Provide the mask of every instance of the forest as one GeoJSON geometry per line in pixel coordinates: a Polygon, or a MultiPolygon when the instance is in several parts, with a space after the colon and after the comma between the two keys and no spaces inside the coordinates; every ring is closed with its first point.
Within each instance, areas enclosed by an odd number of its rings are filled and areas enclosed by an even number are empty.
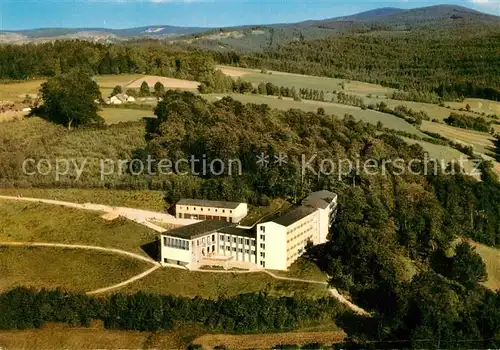
{"type": "Polygon", "coordinates": [[[217,62],[257,68],[262,68],[304,74],[370,82],[407,91],[403,96],[398,95],[394,97],[424,102],[437,103],[439,97],[446,100],[468,97],[483,98],[500,101],[500,86],[498,80],[500,59],[496,49],[500,34],[494,31],[484,34],[479,37],[472,35],[464,36],[454,33],[435,37],[424,31],[415,31],[397,35],[352,35],[332,36],[321,40],[294,41],[260,53],[241,55],[234,53],[218,53],[215,58],[217,62]]]}
{"type": "Polygon", "coordinates": [[[317,325],[323,322],[332,322],[346,311],[332,298],[313,299],[290,297],[272,297],[265,294],[243,294],[228,298],[221,298],[216,300],[168,296],[139,292],[135,294],[115,294],[104,297],[94,297],[83,294],[69,293],[59,290],[36,290],[19,287],[0,294],[0,329],[20,329],[39,328],[49,322],[63,323],[72,326],[89,327],[92,321],[102,320],[106,329],[114,329],[144,331],[170,330],[176,325],[185,323],[203,325],[208,331],[222,331],[230,333],[264,332],[282,330],[290,330],[311,325],[317,325]]]}
{"type": "MultiPolygon", "coordinates": [[[[307,256],[318,264],[331,278],[332,285],[351,294],[356,303],[376,313],[369,326],[357,321],[357,331],[346,319],[338,320],[340,326],[368,341],[411,342],[412,347],[497,347],[500,327],[500,296],[480,285],[487,277],[484,263],[468,242],[468,238],[493,246],[500,246],[500,185],[487,163],[482,164],[482,182],[459,172],[451,174],[456,165],[443,166],[427,159],[421,146],[408,144],[382,125],[371,125],[347,115],[342,119],[319,111],[315,113],[292,109],[287,111],[273,110],[266,105],[244,104],[227,97],[212,103],[193,93],[169,90],[155,108],[156,117],[143,122],[103,126],[80,127],[73,130],[54,126],[43,120],[31,119],[18,123],[37,131],[46,130],[28,146],[20,130],[1,129],[2,185],[19,186],[67,186],[129,188],[152,188],[164,190],[167,203],[173,203],[183,197],[246,202],[266,206],[271,198],[284,198],[295,204],[313,190],[327,189],[339,194],[339,214],[332,229],[329,243],[308,250],[307,256]],[[162,159],[199,158],[228,160],[238,158],[242,165],[242,174],[204,174],[200,162],[194,169],[199,175],[174,174],[159,176],[125,174],[102,181],[97,169],[76,181],[70,176],[58,182],[46,177],[26,177],[19,173],[18,159],[57,158],[64,140],[69,140],[64,155],[89,156],[89,152],[106,156],[162,159]],[[340,169],[316,173],[322,159],[359,161],[418,160],[409,171],[400,172],[389,163],[385,171],[369,172],[340,169]],[[288,158],[287,164],[258,165],[256,156],[263,153],[272,157],[284,152],[288,158]],[[313,170],[303,171],[302,156],[312,160],[309,165],[313,170]],[[436,171],[425,174],[426,167],[436,171]]],[[[326,318],[324,311],[334,315],[337,306],[328,306],[328,301],[308,301],[300,309],[304,318],[294,313],[296,301],[290,299],[268,300],[263,296],[241,296],[237,299],[219,301],[172,301],[174,308],[159,296],[116,296],[108,302],[79,296],[75,303],[83,303],[85,309],[104,308],[111,316],[100,318],[110,327],[134,329],[144,315],[154,314],[151,327],[170,327],[169,318],[153,310],[171,310],[167,313],[173,322],[181,317],[172,310],[187,312],[186,320],[204,322],[214,329],[221,327],[236,331],[290,329],[310,320],[326,318]],[[213,318],[203,318],[205,305],[213,305],[213,318]],[[137,308],[152,305],[142,313],[130,313],[129,307],[137,308]],[[278,312],[271,317],[273,326],[259,312],[278,312]],[[128,315],[118,320],[115,315],[128,315]]],[[[43,294],[18,290],[0,297],[0,323],[7,327],[39,326],[32,313],[12,314],[11,305],[45,305],[31,308],[36,315],[43,314],[47,321],[53,320],[56,314],[43,294]]],[[[95,317],[70,313],[69,319],[75,324],[84,324],[95,317]]],[[[397,112],[409,118],[426,118],[399,108],[397,112]]],[[[57,317],[69,313],[63,306],[57,317]]]]}
{"type": "Polygon", "coordinates": [[[214,70],[214,61],[211,54],[200,52],[175,51],[169,47],[154,42],[141,45],[107,45],[75,40],[76,41],[58,41],[39,44],[13,45],[0,45],[0,79],[12,80],[31,79],[43,77],[50,77],[76,69],[88,71],[92,74],[113,74],[136,73],[156,75],[191,80],[205,80],[214,70]]]}
{"type": "MultiPolygon", "coordinates": [[[[436,37],[418,31],[399,36],[361,35],[347,34],[318,40],[296,41],[279,45],[264,52],[244,54],[236,52],[223,52],[203,50],[172,44],[166,45],[156,41],[142,41],[125,44],[99,44],[82,41],[57,41],[50,43],[0,46],[0,79],[32,79],[38,77],[49,77],[76,68],[85,69],[95,74],[143,73],[204,82],[204,92],[223,91],[210,88],[216,63],[304,74],[370,82],[399,89],[405,91],[395,93],[393,97],[423,102],[438,103],[440,99],[449,100],[473,97],[500,100],[500,86],[496,78],[499,74],[500,59],[496,51],[496,45],[500,37],[496,32],[482,33],[480,37],[455,35],[436,37]]],[[[224,91],[232,91],[233,86],[227,86],[224,91]]]]}

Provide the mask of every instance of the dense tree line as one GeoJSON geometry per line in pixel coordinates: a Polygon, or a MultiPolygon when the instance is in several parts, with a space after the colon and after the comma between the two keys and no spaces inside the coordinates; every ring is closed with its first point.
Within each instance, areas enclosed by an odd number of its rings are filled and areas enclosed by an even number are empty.
{"type": "Polygon", "coordinates": [[[491,127],[491,123],[486,120],[485,118],[481,117],[473,117],[452,112],[448,118],[444,119],[444,122],[449,125],[461,128],[466,129],[474,130],[482,132],[490,132],[492,128],[491,127]]]}
{"type": "MultiPolygon", "coordinates": [[[[127,124],[94,131],[103,134],[107,147],[114,146],[103,155],[131,156],[125,144],[146,136],[132,156],[140,158],[150,156],[154,159],[220,159],[227,165],[232,158],[241,160],[242,172],[229,174],[227,169],[219,173],[203,172],[203,162],[185,164],[176,173],[165,176],[133,176],[128,173],[119,178],[111,176],[106,185],[127,188],[157,188],[165,190],[170,204],[182,197],[240,201],[267,205],[269,198],[280,197],[296,203],[313,190],[326,189],[339,193],[339,211],[328,243],[308,250],[308,256],[330,275],[332,285],[351,293],[356,302],[375,312],[373,332],[364,339],[383,341],[410,340],[413,347],[498,347],[500,296],[484,289],[479,283],[486,278],[482,261],[468,244],[455,245],[458,237],[468,237],[492,246],[500,244],[500,185],[485,163],[481,182],[461,173],[449,174],[457,166],[427,160],[421,146],[408,144],[396,135],[383,131],[383,125],[370,125],[347,115],[342,119],[327,115],[322,111],[315,113],[298,110],[279,111],[271,109],[266,105],[244,104],[227,97],[213,103],[189,92],[167,91],[154,111],[158,118],[136,126],[147,128],[128,135],[127,124]],[[367,172],[362,168],[320,168],[325,158],[337,164],[342,160],[362,163],[368,160],[377,161],[380,170],[367,172]],[[399,172],[393,161],[401,158],[412,171],[399,172]],[[287,154],[287,163],[279,166],[272,159],[281,153],[287,154]],[[257,156],[263,153],[269,156],[269,164],[259,164],[257,156]],[[303,169],[302,156],[311,166],[303,169]]],[[[262,300],[257,296],[251,295],[210,302],[175,300],[176,309],[162,297],[153,296],[149,305],[144,296],[118,297],[105,308],[111,316],[102,318],[109,327],[134,329],[138,323],[145,327],[166,327],[180,319],[207,323],[216,330],[225,328],[232,331],[288,329],[312,319],[324,319],[332,310],[317,303],[311,304],[312,314],[303,313],[304,319],[293,315],[291,299],[262,300]],[[271,311],[272,328],[260,312],[271,311]]],[[[26,181],[16,170],[16,159],[44,156],[58,130],[36,140],[36,152],[10,134],[0,139],[3,179],[26,181]]],[[[16,295],[0,303],[0,324],[10,325],[10,319],[32,320],[35,316],[20,306],[18,300],[35,312],[44,312],[55,317],[51,305],[31,308],[33,295],[27,294],[26,298],[16,295]]],[[[57,317],[67,316],[77,324],[91,319],[72,314],[69,309],[62,308],[57,317]]],[[[85,176],[81,181],[91,186],[100,176],[98,172],[85,176]]],[[[75,130],[71,137],[78,137],[86,130],[75,130]]],[[[92,309],[92,301],[85,301],[85,309],[92,309]]],[[[408,118],[414,113],[401,109],[408,118]]],[[[56,138],[56,150],[62,148],[56,138]]],[[[27,179],[34,184],[38,177],[27,179]]]]}
{"type": "Polygon", "coordinates": [[[338,94],[333,96],[332,101],[337,103],[355,106],[358,107],[363,108],[363,109],[367,107],[364,102],[363,98],[359,96],[355,95],[347,94],[341,91],[336,93],[338,94]]]}
{"type": "Polygon", "coordinates": [[[49,77],[68,72],[74,69],[86,70],[93,74],[113,74],[134,73],[149,74],[201,81],[207,79],[214,71],[214,61],[211,54],[195,51],[175,51],[168,47],[155,43],[140,45],[106,45],[77,40],[75,41],[58,41],[40,44],[12,45],[0,45],[0,79],[31,79],[39,77],[49,77]]]}
{"type": "Polygon", "coordinates": [[[484,34],[480,37],[455,35],[433,36],[424,31],[410,32],[403,36],[357,35],[332,36],[321,40],[297,41],[281,45],[265,52],[246,55],[239,55],[235,53],[220,53],[216,55],[216,60],[222,63],[244,65],[255,68],[265,68],[289,72],[371,82],[407,91],[404,96],[398,93],[394,97],[429,102],[437,102],[437,97],[448,100],[464,97],[473,97],[500,100],[500,86],[496,77],[500,74],[499,70],[497,49],[499,37],[497,33],[484,34]]]}
{"type": "Polygon", "coordinates": [[[0,294],[0,329],[20,329],[39,328],[49,322],[63,323],[72,326],[90,326],[92,321],[102,320],[106,329],[114,329],[144,331],[170,330],[177,324],[201,324],[209,330],[223,332],[263,332],[281,330],[291,330],[301,327],[331,322],[344,313],[344,308],[331,298],[312,299],[292,297],[274,297],[261,293],[246,294],[214,300],[197,298],[192,299],[167,295],[160,295],[140,292],[135,294],[116,294],[98,298],[82,294],[70,293],[59,290],[37,290],[18,288],[0,294]]]}
{"type": "Polygon", "coordinates": [[[429,121],[431,119],[426,112],[422,111],[416,111],[403,105],[398,105],[392,109],[388,107],[386,103],[382,101],[376,105],[376,109],[381,112],[394,115],[399,118],[403,119],[409,123],[419,126],[421,125],[423,120],[429,121]]]}

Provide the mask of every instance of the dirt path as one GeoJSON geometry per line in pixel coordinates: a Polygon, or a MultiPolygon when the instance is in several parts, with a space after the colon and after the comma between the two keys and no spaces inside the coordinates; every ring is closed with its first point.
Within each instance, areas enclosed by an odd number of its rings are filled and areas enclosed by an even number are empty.
{"type": "Polygon", "coordinates": [[[161,265],[153,259],[144,256],[119,249],[114,248],[110,248],[95,246],[86,245],[66,244],[55,243],[35,242],[8,242],[0,241],[0,246],[22,246],[45,247],[53,247],[73,249],[80,249],[101,251],[126,256],[137,260],[141,260],[155,265],[161,265]]]}
{"type": "Polygon", "coordinates": [[[92,291],[87,292],[88,295],[92,295],[104,293],[117,289],[134,282],[141,279],[162,267],[160,265],[156,265],[150,269],[125,281],[122,282],[114,285],[92,291]]]}
{"type": "MultiPolygon", "coordinates": [[[[148,220],[157,220],[163,222],[174,222],[182,226],[189,224],[185,219],[178,219],[169,214],[146,211],[138,209],[121,207],[116,208],[109,206],[89,203],[81,204],[70,202],[35,198],[7,196],[0,196],[1,199],[35,202],[57,205],[86,210],[98,211],[125,217],[152,229],[158,232],[164,232],[165,229],[148,221],[148,220]]],[[[155,268],[153,268],[124,282],[98,290],[90,292],[94,294],[101,293],[119,288],[124,285],[131,283],[144,277],[151,273],[161,266],[158,262],[140,255],[117,249],[83,245],[74,245],[50,243],[10,242],[0,242],[0,245],[27,246],[42,246],[68,248],[97,250],[124,255],[151,263],[155,264],[155,268]]],[[[253,270],[245,271],[233,271],[193,269],[197,271],[211,273],[247,273],[264,272],[276,279],[283,280],[306,283],[328,285],[327,281],[318,281],[279,276],[267,270],[257,271],[253,270]]],[[[334,298],[348,307],[353,311],[361,315],[369,316],[370,314],[344,297],[334,288],[329,288],[330,292],[334,298]]],[[[196,222],[198,220],[186,220],[196,222]]]]}
{"type": "MultiPolygon", "coordinates": [[[[247,270],[243,271],[239,270],[231,271],[233,270],[213,270],[201,269],[190,269],[190,271],[193,271],[209,273],[234,273],[238,274],[261,273],[265,273],[275,279],[296,282],[302,283],[317,284],[328,286],[328,282],[324,281],[311,280],[305,279],[279,276],[267,270],[262,269],[256,270],[247,270]]],[[[356,313],[363,316],[371,317],[371,314],[362,308],[354,304],[343,296],[337,289],[333,287],[329,287],[328,289],[330,293],[333,297],[356,313]]]]}
{"type": "MultiPolygon", "coordinates": [[[[370,317],[372,315],[366,311],[362,308],[354,304],[348,300],[342,295],[339,292],[336,288],[330,287],[329,290],[332,296],[340,302],[350,308],[354,312],[360,315],[366,316],[370,317]]],[[[269,271],[265,270],[266,273],[276,279],[283,280],[307,283],[319,284],[328,285],[328,282],[324,281],[318,281],[303,279],[294,278],[278,276],[273,273],[269,271]]]]}
{"type": "Polygon", "coordinates": [[[83,203],[85,204],[70,202],[37,198],[24,197],[6,196],[0,195],[0,199],[40,203],[63,206],[75,209],[86,210],[104,213],[103,218],[108,220],[113,218],[121,216],[145,226],[157,232],[165,232],[166,229],[150,222],[154,221],[171,224],[179,226],[184,226],[198,222],[200,220],[180,219],[175,217],[167,213],[156,212],[133,208],[123,207],[114,207],[105,205],[90,203],[83,203]]]}
{"type": "Polygon", "coordinates": [[[152,268],[123,282],[103,288],[87,292],[87,294],[91,295],[103,293],[114,290],[143,278],[161,267],[159,263],[149,258],[141,256],[141,255],[118,249],[95,246],[84,245],[62,244],[54,243],[32,242],[6,242],[0,241],[0,246],[37,247],[52,247],[72,249],[79,249],[101,251],[109,253],[121,255],[138,260],[139,260],[155,265],[152,268]]]}

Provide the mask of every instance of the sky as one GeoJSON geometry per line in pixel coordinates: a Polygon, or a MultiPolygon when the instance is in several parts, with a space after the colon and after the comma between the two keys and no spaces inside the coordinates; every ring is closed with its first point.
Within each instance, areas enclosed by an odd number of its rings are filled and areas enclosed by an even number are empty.
{"type": "Polygon", "coordinates": [[[492,14],[500,15],[500,0],[446,0],[440,1],[418,0],[397,0],[381,2],[374,0],[359,0],[354,2],[347,0],[179,0],[0,0],[0,30],[13,30],[55,27],[64,27],[77,28],[82,27],[127,28],[151,25],[168,25],[192,27],[222,27],[246,24],[263,24],[293,22],[311,19],[322,19],[352,14],[376,8],[385,7],[412,8],[446,3],[461,5],[492,14]]]}

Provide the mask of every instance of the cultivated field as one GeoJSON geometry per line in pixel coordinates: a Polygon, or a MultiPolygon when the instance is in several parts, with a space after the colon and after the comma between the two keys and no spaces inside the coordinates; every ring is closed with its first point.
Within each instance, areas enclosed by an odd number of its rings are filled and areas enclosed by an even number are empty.
{"type": "Polygon", "coordinates": [[[472,111],[479,113],[483,113],[483,112],[487,115],[494,114],[500,116],[500,102],[482,99],[478,99],[468,98],[461,102],[446,102],[446,105],[449,105],[451,108],[456,109],[465,108],[468,103],[472,111]]]}
{"type": "Polygon", "coordinates": [[[133,259],[112,254],[101,252],[44,247],[0,247],[0,292],[8,290],[18,286],[53,289],[60,288],[70,291],[89,291],[119,283],[145,271],[150,268],[150,264],[133,259]]]}
{"type": "Polygon", "coordinates": [[[147,210],[162,212],[165,210],[164,192],[160,191],[146,190],[124,190],[104,189],[100,188],[92,189],[66,188],[62,189],[42,188],[20,188],[12,189],[0,188],[0,195],[11,196],[18,196],[56,200],[67,201],[83,204],[88,203],[100,204],[112,206],[119,206],[147,210]]]}
{"type": "Polygon", "coordinates": [[[315,284],[278,280],[264,273],[237,273],[191,272],[186,270],[174,268],[163,268],[153,272],[144,278],[125,287],[120,291],[132,293],[140,291],[151,292],[161,294],[171,294],[188,297],[194,297],[215,298],[253,292],[267,292],[271,295],[281,296],[282,295],[298,295],[306,297],[321,297],[329,295],[326,285],[315,284]]]}
{"type": "Polygon", "coordinates": [[[207,334],[197,338],[192,343],[202,345],[203,349],[211,349],[214,345],[230,349],[271,349],[278,345],[292,345],[299,344],[303,345],[315,343],[324,344],[329,346],[333,344],[343,342],[347,334],[341,330],[335,330],[331,331],[307,332],[301,331],[297,332],[239,335],[213,334],[207,334]]]}
{"type": "Polygon", "coordinates": [[[154,231],[124,218],[118,218],[111,221],[107,221],[101,218],[98,213],[39,203],[27,203],[5,200],[0,200],[0,211],[2,215],[2,224],[0,228],[0,240],[11,242],[39,242],[73,244],[90,245],[111,248],[116,248],[147,256],[145,252],[141,249],[141,245],[152,243],[159,235],[154,231]]]}
{"type": "Polygon", "coordinates": [[[161,349],[179,349],[184,348],[187,344],[183,342],[179,332],[172,331],[156,332],[144,332],[126,331],[106,330],[101,327],[83,328],[73,328],[57,324],[49,324],[40,329],[30,330],[18,330],[0,331],[0,348],[7,349],[122,349],[146,349],[150,348],[161,349]]]}
{"type": "Polygon", "coordinates": [[[138,89],[145,80],[152,89],[157,82],[162,83],[166,89],[181,89],[196,90],[200,83],[195,81],[191,81],[179,79],[170,78],[158,76],[143,76],[130,83],[125,87],[130,88],[138,89]]]}
{"type": "Polygon", "coordinates": [[[356,93],[373,94],[383,96],[392,93],[393,89],[383,87],[379,85],[355,81],[322,77],[311,76],[274,71],[270,71],[266,74],[259,72],[261,70],[222,66],[218,66],[224,74],[234,77],[239,77],[256,85],[262,82],[269,82],[279,86],[302,88],[315,89],[331,92],[336,91],[341,91],[348,93],[356,93]],[[342,84],[344,85],[344,89],[342,90],[342,84]]]}
{"type": "Polygon", "coordinates": [[[364,100],[366,104],[376,104],[382,102],[386,103],[389,108],[393,109],[397,106],[402,105],[406,107],[415,111],[422,111],[428,114],[431,120],[436,119],[442,120],[448,117],[452,111],[460,114],[464,114],[473,117],[479,116],[476,114],[464,111],[460,111],[444,107],[440,107],[439,105],[435,104],[426,103],[410,101],[406,101],[390,99],[382,98],[370,98],[363,96],[364,100]]]}
{"type": "Polygon", "coordinates": [[[99,113],[104,119],[107,124],[114,124],[122,122],[137,121],[143,118],[154,117],[154,114],[152,110],[150,111],[138,109],[114,108],[103,108],[99,113]]]}
{"type": "Polygon", "coordinates": [[[0,331],[0,347],[8,349],[139,349],[182,349],[187,347],[190,343],[202,345],[202,349],[211,349],[218,345],[231,349],[268,349],[280,344],[303,344],[319,342],[323,344],[331,344],[341,342],[347,335],[341,330],[332,325],[318,329],[307,329],[284,333],[248,334],[241,335],[215,334],[209,333],[200,326],[181,325],[170,331],[146,332],[111,330],[106,330],[96,321],[90,328],[77,328],[56,324],[47,324],[40,329],[32,330],[16,330],[0,331]]]}
{"type": "Polygon", "coordinates": [[[124,87],[132,83],[138,79],[145,76],[141,74],[111,74],[109,75],[103,75],[95,76],[94,79],[100,87],[105,88],[113,88],[118,85],[124,87]]]}
{"type": "Polygon", "coordinates": [[[494,146],[493,141],[493,137],[491,134],[470,130],[463,129],[450,126],[449,125],[423,121],[421,128],[422,130],[437,133],[455,142],[461,143],[469,146],[473,146],[475,151],[484,154],[490,154],[494,146]]]}
{"type": "Polygon", "coordinates": [[[13,101],[17,101],[25,99],[26,94],[35,95],[37,94],[41,84],[45,81],[43,80],[30,80],[28,81],[20,82],[6,83],[0,84],[0,101],[7,101],[5,100],[13,101]]]}

